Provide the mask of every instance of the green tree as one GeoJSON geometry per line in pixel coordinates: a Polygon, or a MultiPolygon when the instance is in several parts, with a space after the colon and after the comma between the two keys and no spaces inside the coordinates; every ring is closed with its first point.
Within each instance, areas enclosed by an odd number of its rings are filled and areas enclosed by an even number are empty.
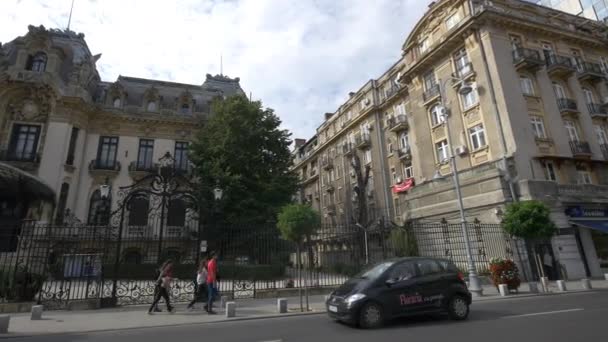
{"type": "Polygon", "coordinates": [[[508,205],[504,216],[503,225],[506,232],[512,236],[534,239],[541,238],[548,238],[556,234],[557,228],[550,218],[550,210],[545,204],[539,201],[530,201],[515,202],[508,205]]]}
{"type": "Polygon", "coordinates": [[[392,243],[397,257],[414,256],[418,254],[417,249],[417,244],[414,235],[412,231],[406,228],[399,228],[393,229],[390,233],[390,240],[392,243]]]}
{"type": "MultiPolygon", "coordinates": [[[[321,223],[320,215],[308,205],[300,204],[293,204],[283,207],[278,216],[277,225],[283,238],[295,242],[297,247],[297,262],[298,276],[300,280],[302,279],[301,266],[301,251],[304,241],[311,242],[311,237],[319,227],[321,223]]],[[[308,255],[309,259],[308,263],[310,271],[313,261],[312,248],[308,248],[308,255]]],[[[308,302],[308,289],[306,285],[306,304],[307,312],[309,307],[308,302]]],[[[301,287],[300,288],[300,306],[303,311],[301,287]]]]}
{"type": "Polygon", "coordinates": [[[280,129],[281,122],[272,109],[263,107],[260,101],[251,102],[244,96],[240,95],[224,99],[218,99],[212,105],[212,115],[198,133],[191,149],[190,158],[195,165],[200,180],[197,185],[201,193],[203,210],[209,210],[219,205],[213,201],[213,189],[219,184],[223,191],[224,195],[219,206],[221,210],[221,219],[228,223],[246,222],[251,223],[263,223],[275,218],[279,209],[290,201],[297,188],[297,177],[289,170],[292,163],[290,132],[280,129]]]}

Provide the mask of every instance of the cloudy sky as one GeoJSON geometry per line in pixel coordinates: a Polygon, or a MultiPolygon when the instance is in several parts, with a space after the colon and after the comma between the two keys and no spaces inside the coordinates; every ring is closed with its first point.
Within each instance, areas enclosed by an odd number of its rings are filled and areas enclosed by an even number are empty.
{"type": "MultiPolygon", "coordinates": [[[[380,76],[400,55],[400,47],[410,30],[426,9],[429,0],[156,0],[75,0],[71,29],[84,34],[92,54],[103,53],[98,65],[103,80],[112,81],[120,75],[201,84],[207,73],[216,74],[220,72],[220,56],[223,55],[223,73],[232,77],[240,76],[242,88],[269,107],[274,108],[283,121],[284,127],[292,131],[295,137],[309,138],[322,121],[323,113],[332,112],[348,98],[348,92],[356,90],[368,80],[380,76]]],[[[6,42],[25,34],[30,24],[56,28],[66,28],[71,0],[0,0],[0,42],[6,42]]]]}

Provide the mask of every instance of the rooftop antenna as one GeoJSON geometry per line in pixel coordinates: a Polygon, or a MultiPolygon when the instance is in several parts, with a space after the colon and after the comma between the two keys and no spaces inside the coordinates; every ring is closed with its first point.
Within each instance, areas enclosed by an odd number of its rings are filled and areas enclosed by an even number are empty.
{"type": "Polygon", "coordinates": [[[66,30],[69,31],[70,29],[71,22],[72,16],[73,11],[74,3],[75,0],[72,0],[71,5],[69,17],[67,28],[66,30]]]}
{"type": "Polygon", "coordinates": [[[223,76],[223,55],[220,55],[220,75],[223,76]]]}

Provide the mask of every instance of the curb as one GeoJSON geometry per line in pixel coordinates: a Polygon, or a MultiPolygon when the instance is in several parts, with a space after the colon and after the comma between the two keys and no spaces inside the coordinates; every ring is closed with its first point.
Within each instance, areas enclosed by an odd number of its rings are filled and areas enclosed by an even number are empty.
{"type": "MultiPolygon", "coordinates": [[[[24,334],[0,334],[0,340],[5,339],[24,338],[46,336],[51,336],[64,335],[64,336],[85,334],[88,333],[100,333],[116,331],[124,331],[149,329],[198,325],[206,325],[227,323],[243,321],[249,321],[269,319],[286,318],[302,316],[310,316],[326,314],[326,309],[321,311],[303,312],[296,312],[281,314],[273,314],[245,317],[237,317],[224,319],[215,321],[162,324],[154,326],[134,327],[115,329],[96,329],[73,332],[63,332],[24,334]]],[[[555,292],[532,294],[528,294],[514,295],[503,297],[498,296],[482,300],[473,301],[473,304],[481,302],[492,302],[497,301],[523,299],[533,297],[544,297],[564,295],[585,293],[608,292],[608,289],[593,289],[589,290],[572,290],[564,292],[555,292]]]]}

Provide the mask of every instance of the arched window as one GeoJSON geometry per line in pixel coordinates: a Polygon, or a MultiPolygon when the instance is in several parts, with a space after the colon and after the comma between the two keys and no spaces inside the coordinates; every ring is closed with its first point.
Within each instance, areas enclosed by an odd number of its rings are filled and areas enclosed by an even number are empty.
{"type": "Polygon", "coordinates": [[[431,109],[430,112],[432,125],[435,126],[445,121],[445,119],[441,113],[440,108],[442,108],[438,105],[434,105],[431,109]]]}
{"type": "Polygon", "coordinates": [[[142,260],[142,256],[140,252],[137,250],[128,250],[124,252],[123,259],[123,263],[128,264],[141,264],[142,260]]]}
{"type": "Polygon", "coordinates": [[[114,98],[113,103],[113,107],[116,108],[121,108],[121,99],[117,97],[118,98],[114,98]]]}
{"type": "Polygon", "coordinates": [[[167,226],[176,226],[181,227],[185,225],[186,207],[185,202],[181,199],[174,199],[169,202],[167,217],[167,226]]]}
{"type": "Polygon", "coordinates": [[[181,109],[181,113],[184,114],[189,114],[190,112],[190,105],[186,103],[184,103],[183,105],[182,103],[181,109]]]}
{"type": "Polygon", "coordinates": [[[149,202],[146,196],[140,195],[142,196],[136,196],[131,199],[128,206],[129,212],[129,226],[147,226],[148,220],[148,216],[149,202]]]}
{"type": "Polygon", "coordinates": [[[47,60],[47,55],[43,52],[39,52],[32,56],[31,56],[27,66],[26,65],[26,69],[37,72],[44,72],[46,68],[47,60]]]}
{"type": "Polygon", "coordinates": [[[532,80],[528,77],[524,75],[520,75],[520,84],[522,92],[525,95],[529,95],[533,96],[535,94],[532,80]]]}
{"type": "Polygon", "coordinates": [[[155,112],[157,107],[156,102],[154,101],[149,101],[147,105],[147,111],[150,112],[155,112]]]}
{"type": "Polygon", "coordinates": [[[88,222],[89,225],[107,225],[109,222],[110,207],[111,201],[110,197],[106,198],[102,198],[100,190],[95,190],[92,196],[91,196],[89,209],[88,222]]]}

